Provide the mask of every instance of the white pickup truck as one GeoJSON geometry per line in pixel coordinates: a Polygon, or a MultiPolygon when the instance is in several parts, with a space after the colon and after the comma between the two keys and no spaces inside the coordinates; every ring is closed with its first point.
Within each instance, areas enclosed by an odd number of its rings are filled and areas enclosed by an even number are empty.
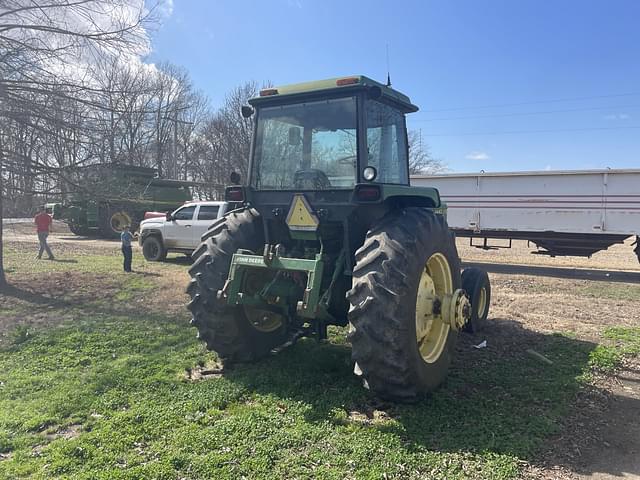
{"type": "Polygon", "coordinates": [[[139,240],[145,259],[152,261],[163,261],[169,251],[190,254],[199,246],[201,237],[215,220],[222,217],[227,211],[228,203],[220,201],[195,201],[186,203],[172,213],[168,213],[164,216],[149,218],[140,222],[139,240]]]}

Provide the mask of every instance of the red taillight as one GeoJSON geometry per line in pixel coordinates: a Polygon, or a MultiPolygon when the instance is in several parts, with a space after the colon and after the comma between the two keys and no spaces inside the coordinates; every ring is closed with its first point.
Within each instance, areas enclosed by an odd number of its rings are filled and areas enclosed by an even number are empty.
{"type": "Polygon", "coordinates": [[[344,77],[346,78],[341,78],[336,81],[336,85],[338,86],[342,86],[355,84],[359,83],[359,77],[344,77]]]}
{"type": "Polygon", "coordinates": [[[356,187],[355,193],[355,197],[357,201],[371,202],[380,200],[381,195],[380,188],[374,185],[360,185],[356,187]]]}
{"type": "Polygon", "coordinates": [[[260,96],[269,96],[278,94],[278,90],[275,88],[266,88],[268,89],[264,89],[260,90],[260,96]]]}
{"type": "Polygon", "coordinates": [[[225,194],[225,200],[229,202],[242,202],[244,199],[244,193],[242,187],[227,187],[225,194]]]}

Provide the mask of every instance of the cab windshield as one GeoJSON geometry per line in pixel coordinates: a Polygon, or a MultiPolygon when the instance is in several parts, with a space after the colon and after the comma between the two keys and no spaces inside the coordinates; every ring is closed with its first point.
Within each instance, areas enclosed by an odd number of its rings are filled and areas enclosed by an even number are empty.
{"type": "Polygon", "coordinates": [[[258,115],[258,120],[252,176],[252,184],[256,189],[265,190],[299,189],[303,190],[352,189],[356,181],[357,149],[357,110],[355,97],[347,97],[304,103],[261,108],[258,115]]]}

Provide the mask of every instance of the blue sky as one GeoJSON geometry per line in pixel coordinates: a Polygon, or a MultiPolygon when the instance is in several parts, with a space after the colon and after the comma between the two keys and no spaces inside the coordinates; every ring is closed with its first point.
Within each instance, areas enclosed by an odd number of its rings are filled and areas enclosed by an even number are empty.
{"type": "Polygon", "coordinates": [[[392,85],[408,95],[422,110],[409,116],[409,127],[420,130],[434,157],[442,159],[451,171],[487,171],[604,168],[640,168],[640,1],[632,0],[517,0],[357,1],[311,0],[173,0],[173,10],[153,36],[153,52],[147,61],[158,62],[165,60],[186,67],[196,86],[209,96],[214,106],[220,104],[226,92],[247,80],[269,81],[276,85],[360,73],[382,81],[386,78],[386,44],[389,48],[392,85]]]}

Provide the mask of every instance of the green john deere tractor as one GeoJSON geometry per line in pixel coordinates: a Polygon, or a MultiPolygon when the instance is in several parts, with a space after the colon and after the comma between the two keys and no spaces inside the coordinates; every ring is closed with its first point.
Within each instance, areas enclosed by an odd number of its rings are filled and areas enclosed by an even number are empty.
{"type": "Polygon", "coordinates": [[[466,269],[464,290],[454,236],[446,226],[446,209],[435,188],[409,187],[408,154],[405,114],[418,110],[406,95],[361,75],[265,89],[243,109],[244,116],[256,116],[248,181],[239,186],[238,174],[231,174],[234,185],[226,188],[226,199],[234,205],[231,212],[211,225],[194,254],[187,291],[191,298],[189,307],[200,338],[226,362],[253,361],[280,350],[306,335],[325,340],[328,325],[348,326],[355,373],[362,377],[364,385],[380,397],[408,401],[437,387],[445,379],[460,330],[476,330],[487,317],[490,289],[486,272],[466,269]]]}

